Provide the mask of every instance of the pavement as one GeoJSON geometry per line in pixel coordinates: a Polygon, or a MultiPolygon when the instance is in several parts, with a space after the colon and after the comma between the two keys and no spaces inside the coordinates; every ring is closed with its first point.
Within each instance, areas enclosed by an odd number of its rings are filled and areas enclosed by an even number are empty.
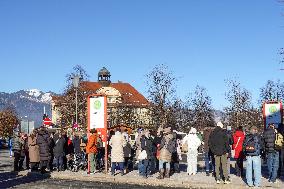
{"type": "MultiPolygon", "coordinates": [[[[181,188],[204,189],[237,189],[248,188],[243,179],[231,174],[232,183],[227,185],[223,184],[217,185],[214,178],[211,176],[207,177],[202,170],[204,166],[204,162],[200,161],[199,168],[200,172],[193,176],[188,176],[186,172],[181,172],[181,173],[172,175],[169,179],[157,180],[158,173],[147,179],[142,178],[138,175],[137,170],[131,172],[123,176],[118,175],[114,176],[102,173],[97,173],[93,175],[87,175],[84,171],[74,172],[67,171],[61,172],[53,172],[42,175],[38,173],[32,173],[28,171],[23,171],[16,173],[12,171],[13,158],[10,158],[7,150],[0,150],[0,188],[27,188],[31,189],[36,188],[76,188],[80,189],[85,188],[129,188],[133,189],[144,188],[148,188],[152,189],[159,188],[181,188]]],[[[279,179],[277,183],[273,184],[268,182],[266,178],[262,177],[262,188],[284,188],[284,179],[279,179]]]]}

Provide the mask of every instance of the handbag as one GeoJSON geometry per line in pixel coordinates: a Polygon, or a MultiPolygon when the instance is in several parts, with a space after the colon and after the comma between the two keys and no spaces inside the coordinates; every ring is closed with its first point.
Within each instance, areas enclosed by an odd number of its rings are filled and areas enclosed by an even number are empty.
{"type": "Polygon", "coordinates": [[[138,156],[138,160],[143,160],[147,159],[147,155],[146,150],[142,150],[139,154],[138,156]]]}
{"type": "Polygon", "coordinates": [[[188,152],[188,142],[184,142],[186,143],[182,144],[182,148],[181,151],[185,153],[188,152]]]}
{"type": "Polygon", "coordinates": [[[236,145],[234,149],[231,150],[231,157],[233,157],[234,159],[235,155],[235,150],[237,147],[241,137],[238,137],[238,140],[236,145]]]}

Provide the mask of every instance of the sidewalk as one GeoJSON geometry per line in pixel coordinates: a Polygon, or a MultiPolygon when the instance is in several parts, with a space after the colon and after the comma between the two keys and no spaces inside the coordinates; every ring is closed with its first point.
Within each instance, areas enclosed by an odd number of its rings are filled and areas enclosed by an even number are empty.
{"type": "MultiPolygon", "coordinates": [[[[118,173],[115,177],[108,174],[98,173],[92,175],[88,175],[84,172],[72,172],[67,171],[63,172],[51,172],[51,178],[56,179],[68,180],[81,181],[90,181],[107,182],[111,182],[123,184],[123,183],[139,185],[161,186],[168,187],[180,188],[209,189],[216,189],[220,188],[229,189],[237,189],[248,188],[243,180],[231,174],[232,183],[227,185],[223,184],[216,185],[214,178],[212,176],[208,177],[203,173],[199,173],[193,176],[188,176],[184,171],[178,174],[174,174],[170,179],[159,180],[155,178],[159,175],[155,174],[154,176],[147,179],[143,179],[142,177],[139,177],[137,171],[133,171],[121,177],[118,173]]],[[[284,188],[284,184],[281,180],[277,184],[268,183],[266,178],[262,178],[262,188],[284,188]]],[[[18,174],[25,176],[29,171],[23,171],[18,174]]]]}
{"type": "MultiPolygon", "coordinates": [[[[78,181],[95,181],[109,183],[118,183],[122,184],[125,183],[135,185],[141,185],[160,186],[178,188],[211,189],[219,189],[217,188],[226,189],[238,189],[247,188],[245,182],[240,178],[230,174],[232,183],[227,185],[221,184],[217,185],[213,176],[207,177],[204,172],[200,172],[196,175],[192,176],[188,176],[186,172],[180,172],[182,173],[172,175],[171,178],[167,179],[160,180],[156,179],[158,173],[147,179],[143,179],[142,177],[138,176],[137,170],[135,170],[121,177],[118,173],[115,177],[108,174],[98,173],[94,175],[87,175],[84,171],[76,172],[65,171],[63,172],[52,172],[49,176],[53,179],[71,180],[78,181]]],[[[13,168],[12,165],[13,158],[9,157],[8,151],[4,151],[0,150],[0,173],[5,174],[5,173],[10,174],[13,168]]],[[[279,180],[279,183],[273,184],[268,182],[266,178],[262,178],[262,188],[284,188],[284,182],[279,180]]],[[[27,171],[22,171],[17,174],[20,176],[27,176],[29,172],[27,171]]],[[[203,167],[205,162],[199,161],[199,167],[203,167]]],[[[31,173],[34,174],[38,174],[39,178],[43,176],[38,173],[31,173]]]]}

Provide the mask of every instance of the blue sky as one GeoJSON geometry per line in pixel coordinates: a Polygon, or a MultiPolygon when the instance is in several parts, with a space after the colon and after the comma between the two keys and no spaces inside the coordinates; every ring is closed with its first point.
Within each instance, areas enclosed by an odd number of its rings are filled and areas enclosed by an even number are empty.
{"type": "Polygon", "coordinates": [[[225,79],[237,77],[241,81],[242,85],[251,91],[255,102],[258,98],[259,89],[269,79],[283,79],[284,73],[280,69],[278,50],[284,46],[284,14],[284,6],[279,4],[277,0],[260,1],[256,0],[131,0],[86,0],[82,1],[66,0],[33,0],[0,0],[0,7],[0,91],[11,92],[23,89],[36,88],[45,91],[61,92],[65,85],[65,75],[71,71],[74,65],[81,64],[88,72],[92,80],[97,80],[97,71],[104,66],[110,70],[114,83],[118,80],[130,83],[146,96],[145,76],[156,64],[166,64],[178,79],[177,86],[177,95],[183,99],[198,84],[207,88],[209,94],[212,98],[214,107],[220,109],[227,103],[224,94],[226,90],[225,79]]]}

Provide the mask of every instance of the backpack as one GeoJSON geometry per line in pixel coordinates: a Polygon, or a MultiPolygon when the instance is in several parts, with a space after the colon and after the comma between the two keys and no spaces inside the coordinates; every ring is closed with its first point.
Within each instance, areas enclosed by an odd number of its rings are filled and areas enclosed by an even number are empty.
{"type": "Polygon", "coordinates": [[[250,136],[246,142],[245,146],[244,147],[245,154],[251,156],[255,156],[260,155],[260,142],[257,136],[250,136]]]}
{"type": "Polygon", "coordinates": [[[275,145],[275,150],[281,150],[283,147],[283,143],[284,143],[283,139],[283,135],[279,133],[276,134],[275,145]]]}

